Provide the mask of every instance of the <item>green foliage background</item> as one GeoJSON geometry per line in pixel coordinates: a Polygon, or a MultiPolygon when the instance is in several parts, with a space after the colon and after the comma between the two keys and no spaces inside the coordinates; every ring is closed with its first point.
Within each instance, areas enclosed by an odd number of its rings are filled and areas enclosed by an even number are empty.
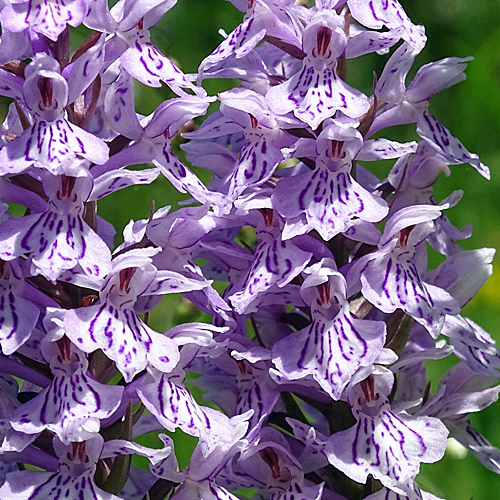
{"type": "MultiPolygon", "coordinates": [[[[467,80],[435,97],[431,102],[430,111],[460,139],[471,152],[478,153],[483,162],[491,168],[491,181],[486,181],[469,165],[453,166],[449,179],[442,175],[436,186],[436,199],[440,200],[456,189],[463,189],[465,193],[461,202],[447,214],[457,227],[472,223],[474,227],[473,236],[462,244],[465,249],[500,246],[500,0],[473,2],[466,0],[400,0],[413,22],[426,26],[428,41],[426,48],[417,58],[412,75],[423,64],[449,56],[474,56],[467,69],[467,80]]],[[[226,0],[179,0],[177,4],[151,32],[153,41],[165,54],[174,59],[185,72],[195,72],[201,60],[217,46],[221,39],[218,31],[221,27],[228,33],[241,21],[241,14],[226,0]]],[[[422,466],[419,482],[424,489],[449,500],[494,500],[500,497],[500,477],[487,470],[468,453],[463,459],[448,451],[441,463],[422,466]]],[[[129,188],[99,202],[99,214],[113,223],[118,231],[116,243],[121,241],[120,233],[129,220],[147,218],[153,199],[157,208],[166,205],[176,206],[185,196],[176,192],[165,179],[159,179],[151,185],[129,188]]],[[[497,271],[463,312],[491,333],[496,340],[500,341],[499,315],[500,311],[500,266],[498,256],[495,260],[497,271]]],[[[348,63],[348,82],[370,95],[373,69],[379,74],[387,57],[369,55],[348,63]]],[[[183,320],[192,320],[193,313],[187,304],[168,297],[151,315],[151,326],[162,332],[183,320]]],[[[500,447],[500,402],[480,414],[471,416],[474,425],[493,444],[500,447]]],[[[172,96],[168,88],[150,89],[137,84],[137,111],[148,115],[164,100],[172,96]]],[[[176,451],[182,464],[186,464],[194,442],[176,435],[176,451]]],[[[450,367],[450,360],[428,364],[434,391],[438,378],[450,367]]],[[[205,81],[204,86],[213,95],[232,86],[232,81],[205,81]]],[[[414,137],[414,125],[397,130],[399,140],[409,140],[414,137]]],[[[81,28],[72,38],[72,45],[77,46],[89,33],[81,28]]],[[[386,171],[382,170],[376,174],[384,176],[386,171]]]]}
{"type": "MultiPolygon", "coordinates": [[[[417,58],[408,82],[420,65],[449,56],[463,57],[474,56],[467,69],[467,80],[441,93],[431,101],[430,111],[462,141],[469,150],[479,154],[482,161],[491,168],[491,181],[486,181],[469,165],[453,166],[451,176],[447,179],[443,174],[436,185],[436,199],[442,199],[456,189],[464,189],[463,200],[446,214],[459,227],[472,223],[474,228],[473,236],[462,244],[467,249],[486,247],[500,248],[500,2],[496,0],[473,2],[466,0],[400,0],[413,22],[426,26],[428,44],[417,58]]],[[[218,30],[222,28],[228,33],[241,21],[241,14],[226,0],[179,0],[177,4],[152,31],[152,40],[186,72],[196,72],[199,63],[221,40],[218,30]]],[[[500,497],[500,477],[486,469],[469,453],[463,459],[448,451],[443,460],[437,464],[423,465],[418,480],[424,489],[449,500],[493,500],[500,497]]],[[[120,228],[129,220],[148,217],[150,199],[155,199],[157,207],[167,204],[173,205],[183,197],[169,188],[167,182],[160,178],[153,186],[132,188],[104,201],[100,208],[101,215],[112,218],[120,228]]],[[[497,271],[463,312],[488,331],[500,343],[500,266],[498,256],[495,261],[497,271]]],[[[379,75],[387,57],[369,55],[348,63],[348,83],[371,94],[372,70],[376,69],[379,75]]],[[[471,415],[475,427],[493,444],[500,447],[500,401],[478,415],[471,415]]],[[[167,299],[161,312],[156,311],[153,320],[159,331],[164,331],[189,312],[171,299],[167,299]]],[[[149,89],[138,85],[138,111],[148,114],[169,95],[168,89],[149,89]]],[[[429,376],[433,379],[433,391],[440,377],[453,362],[446,361],[429,363],[429,376]]],[[[204,87],[213,94],[231,87],[231,81],[205,81],[204,87]]],[[[183,441],[181,436],[176,443],[182,461],[194,444],[183,441]]],[[[409,140],[414,137],[414,125],[396,131],[409,140]]],[[[383,177],[383,171],[376,173],[383,177]]]]}

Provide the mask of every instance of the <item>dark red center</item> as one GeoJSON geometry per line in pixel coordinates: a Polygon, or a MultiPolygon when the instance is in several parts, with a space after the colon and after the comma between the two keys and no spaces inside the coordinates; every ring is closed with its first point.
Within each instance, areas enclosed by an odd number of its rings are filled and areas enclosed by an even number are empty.
{"type": "Polygon", "coordinates": [[[53,90],[52,79],[45,77],[40,77],[37,84],[41,94],[42,99],[44,106],[48,108],[52,106],[53,90]]]}
{"type": "Polygon", "coordinates": [[[272,475],[275,480],[281,477],[281,471],[279,465],[279,460],[277,455],[274,449],[270,447],[268,447],[259,451],[260,456],[266,463],[269,467],[272,475]]]}
{"type": "Polygon", "coordinates": [[[130,289],[130,282],[137,269],[138,268],[127,268],[125,269],[124,269],[119,272],[120,290],[129,293],[130,289]]]}
{"type": "Polygon", "coordinates": [[[367,378],[360,383],[361,387],[367,403],[371,403],[377,399],[377,396],[375,392],[374,381],[374,377],[370,374],[367,378]]]}
{"type": "Polygon", "coordinates": [[[318,29],[317,36],[317,46],[318,54],[323,56],[326,54],[332,35],[332,30],[326,26],[322,26],[318,29]]]}

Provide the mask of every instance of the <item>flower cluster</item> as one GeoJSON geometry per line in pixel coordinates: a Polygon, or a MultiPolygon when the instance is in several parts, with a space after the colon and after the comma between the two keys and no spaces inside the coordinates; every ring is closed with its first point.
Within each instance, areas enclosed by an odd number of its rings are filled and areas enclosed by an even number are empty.
{"type": "Polygon", "coordinates": [[[177,0],[120,0],[110,9],[106,0],[5,0],[0,3],[0,94],[12,99],[0,136],[0,498],[15,500],[75,499],[237,500],[243,489],[257,500],[430,500],[438,498],[420,489],[415,479],[421,464],[441,460],[449,436],[461,442],[491,471],[500,473],[500,452],[470,425],[469,416],[497,400],[500,353],[490,335],[460,312],[492,273],[493,249],[463,250],[457,242],[471,236],[470,228],[456,229],[445,216],[461,199],[461,190],[436,201],[432,188],[441,172],[450,175],[455,165],[469,163],[486,179],[490,170],[429,112],[429,98],[463,79],[468,58],[451,57],[424,65],[407,81],[413,62],[427,41],[423,26],[413,24],[397,0],[318,0],[308,7],[293,0],[231,0],[244,19],[199,66],[198,74],[186,75],[151,42],[150,31],[177,0]],[[119,248],[113,248],[114,227],[98,215],[98,201],[128,186],[150,183],[161,175],[189,198],[179,210],[152,209],[148,220],[130,221],[119,248]],[[178,294],[212,319],[208,323],[190,322],[159,333],[148,325],[149,314],[166,294],[178,294]],[[345,82],[350,60],[371,53],[387,56],[369,96],[345,82]],[[135,112],[134,79],[149,87],[169,86],[174,95],[147,117],[135,112]],[[171,433],[179,430],[198,439],[189,466],[179,469],[171,433]],[[425,362],[455,355],[459,360],[431,394],[425,362]],[[235,78],[241,85],[211,97],[202,86],[206,78],[235,78]],[[387,129],[402,124],[414,125],[416,141],[399,142],[383,137],[387,129]],[[89,27],[91,35],[70,54],[70,27],[89,27]],[[133,441],[137,436],[159,431],[163,447],[150,448],[133,441]],[[211,405],[203,404],[186,383],[188,373],[211,405]],[[391,160],[392,168],[385,179],[377,175],[380,160],[391,160]],[[212,174],[208,185],[181,159],[212,174]],[[428,270],[427,252],[441,254],[441,265],[428,270]],[[132,466],[133,455],[146,457],[149,471],[132,466]],[[23,216],[12,216],[8,203],[26,208],[23,216]],[[175,138],[180,133],[185,140],[180,156],[175,138]],[[206,114],[210,103],[218,104],[216,112],[206,114]]]}

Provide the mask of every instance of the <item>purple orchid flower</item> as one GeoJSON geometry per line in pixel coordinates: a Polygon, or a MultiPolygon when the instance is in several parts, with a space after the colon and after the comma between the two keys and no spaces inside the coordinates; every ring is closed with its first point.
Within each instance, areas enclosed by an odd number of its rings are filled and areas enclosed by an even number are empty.
{"type": "Polygon", "coordinates": [[[9,30],[13,32],[19,32],[24,31],[30,28],[54,41],[57,41],[58,36],[65,30],[68,24],[73,27],[80,25],[86,16],[88,5],[93,0],[69,0],[68,2],[41,0],[28,0],[24,1],[8,1],[0,13],[0,23],[9,30]]]}
{"type": "Polygon", "coordinates": [[[242,23],[236,27],[212,53],[203,60],[199,67],[198,74],[198,82],[204,77],[204,72],[223,65],[232,58],[241,59],[250,54],[265,35],[275,38],[295,50],[297,54],[301,54],[301,46],[302,27],[299,17],[292,0],[245,0],[241,3],[247,3],[246,7],[240,6],[246,13],[242,23]]]}
{"type": "Polygon", "coordinates": [[[16,261],[6,262],[0,259],[0,343],[2,351],[5,355],[9,355],[17,351],[22,344],[28,339],[37,322],[40,312],[32,302],[23,297],[23,288],[29,286],[24,282],[21,269],[16,261]]]}
{"type": "Polygon", "coordinates": [[[111,271],[111,254],[109,248],[84,220],[84,203],[89,197],[92,187],[92,179],[87,170],[83,167],[76,176],[63,175],[58,178],[47,174],[44,179],[44,189],[49,200],[45,210],[40,214],[36,213],[8,221],[0,225],[0,238],[2,242],[0,258],[10,260],[26,253],[30,254],[31,270],[32,275],[41,274],[51,281],[57,280],[64,271],[73,269],[78,266],[82,273],[96,280],[101,280],[111,271]]]}
{"type": "Polygon", "coordinates": [[[68,444],[73,441],[84,441],[92,437],[99,431],[100,420],[110,417],[120,404],[123,388],[116,386],[108,386],[98,382],[87,372],[88,362],[85,354],[69,341],[60,327],[47,321],[50,330],[42,345],[43,352],[45,359],[50,360],[50,365],[54,378],[49,386],[32,399],[17,409],[11,420],[14,430],[28,434],[38,434],[47,429],[55,433],[63,443],[68,444]]]}
{"type": "Polygon", "coordinates": [[[369,135],[382,128],[399,124],[417,122],[417,134],[430,146],[450,164],[470,163],[482,175],[489,180],[490,175],[488,167],[481,163],[477,155],[468,152],[460,141],[432,115],[428,111],[428,100],[438,92],[455,84],[465,79],[464,71],[467,63],[472,58],[462,58],[450,57],[421,67],[408,87],[405,86],[405,80],[415,58],[419,51],[412,48],[407,42],[396,50],[387,63],[381,76],[376,85],[375,94],[378,99],[388,104],[377,116],[370,130],[369,135]]]}
{"type": "Polygon", "coordinates": [[[311,308],[312,324],[304,329],[290,335],[275,344],[273,348],[273,362],[277,367],[281,376],[289,380],[295,380],[310,376],[334,399],[338,400],[353,374],[361,367],[371,365],[378,358],[385,341],[385,323],[376,321],[359,320],[349,312],[349,306],[346,300],[346,285],[343,276],[336,271],[332,261],[326,260],[303,270],[307,276],[301,288],[305,301],[311,308]]]}
{"type": "Polygon", "coordinates": [[[426,327],[435,339],[439,335],[447,314],[458,314],[460,310],[459,304],[449,293],[442,289],[423,281],[419,270],[422,254],[425,249],[422,244],[425,239],[434,229],[432,221],[440,215],[442,209],[448,206],[419,205],[402,209],[390,218],[386,225],[377,250],[356,260],[347,272],[346,279],[351,288],[348,292],[349,297],[354,291],[361,278],[361,290],[366,299],[385,313],[390,313],[399,308],[426,327]]]}
{"type": "Polygon", "coordinates": [[[179,68],[150,41],[151,36],[149,31],[161,18],[167,11],[175,5],[176,0],[160,0],[132,2],[128,0],[120,0],[109,12],[105,11],[93,16],[86,22],[96,29],[114,34],[106,42],[106,60],[113,63],[119,61],[124,71],[144,84],[153,87],[160,87],[162,82],[166,83],[177,95],[184,96],[189,95],[184,88],[201,97],[206,96],[206,91],[201,87],[194,85],[179,68]]]}
{"type": "MultiPolygon", "coordinates": [[[[315,229],[327,241],[340,233],[347,232],[352,227],[363,222],[378,222],[387,215],[388,207],[383,199],[372,194],[358,183],[351,176],[352,160],[362,149],[362,138],[355,128],[347,126],[338,121],[333,120],[324,129],[316,141],[315,147],[318,153],[315,170],[281,178],[272,196],[273,205],[285,220],[284,239],[315,229]]],[[[388,151],[381,144],[379,148],[388,151]]],[[[364,155],[369,156],[367,150],[364,155]]]]}
{"type": "Polygon", "coordinates": [[[294,115],[315,130],[323,120],[334,115],[338,111],[349,117],[358,119],[369,110],[368,100],[365,95],[343,82],[336,73],[337,61],[344,51],[347,43],[343,27],[344,19],[333,11],[320,11],[314,16],[304,32],[303,41],[305,56],[302,69],[285,82],[270,89],[266,96],[269,106],[273,112],[281,116],[293,110],[294,115]]]}
{"type": "Polygon", "coordinates": [[[5,175],[13,175],[24,171],[31,166],[45,169],[56,175],[70,173],[75,159],[84,158],[97,164],[103,164],[108,158],[108,148],[104,142],[68,121],[65,117],[65,107],[69,104],[68,97],[69,93],[67,80],[61,75],[58,62],[49,56],[41,53],[36,55],[25,71],[26,79],[23,86],[23,96],[26,106],[33,118],[33,125],[27,129],[16,139],[0,150],[0,171],[5,175]]]}
{"type": "Polygon", "coordinates": [[[409,416],[406,412],[394,413],[387,398],[391,391],[393,382],[393,374],[387,369],[370,367],[358,373],[359,384],[352,384],[348,394],[348,399],[357,422],[354,426],[334,434],[328,439],[325,451],[330,463],[358,482],[365,483],[368,475],[371,474],[390,490],[414,498],[414,479],[422,462],[429,463],[435,462],[442,458],[445,450],[447,432],[443,424],[438,418],[409,416]]]}
{"type": "Polygon", "coordinates": [[[54,310],[50,313],[62,318],[64,331],[74,343],[85,352],[92,352],[100,348],[108,357],[114,361],[127,382],[150,364],[163,372],[168,373],[177,365],[179,358],[178,344],[168,336],[159,334],[150,328],[139,318],[134,310],[138,298],[142,296],[184,292],[204,288],[208,283],[186,278],[176,272],[156,269],[151,262],[151,256],[157,253],[157,249],[135,249],[124,253],[113,260],[113,268],[109,274],[101,290],[99,300],[92,306],[65,311],[54,310]]]}

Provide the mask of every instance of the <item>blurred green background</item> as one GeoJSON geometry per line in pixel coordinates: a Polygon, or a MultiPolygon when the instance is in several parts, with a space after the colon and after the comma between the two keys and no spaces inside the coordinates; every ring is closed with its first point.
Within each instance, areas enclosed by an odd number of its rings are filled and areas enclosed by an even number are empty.
{"type": "MultiPolygon", "coordinates": [[[[472,223],[474,227],[473,236],[462,244],[467,249],[486,247],[500,248],[500,0],[473,2],[466,0],[400,0],[413,22],[426,26],[428,43],[416,61],[410,78],[421,65],[449,56],[474,56],[467,69],[467,80],[441,93],[431,101],[430,111],[491,169],[491,181],[486,181],[469,165],[453,166],[449,179],[442,175],[436,186],[436,199],[440,200],[456,189],[463,189],[465,193],[461,202],[446,214],[457,227],[472,223]]],[[[151,31],[152,40],[165,54],[174,59],[186,73],[195,72],[201,60],[217,46],[221,39],[218,30],[222,28],[229,33],[241,20],[241,14],[226,0],[178,0],[178,4],[151,31]]],[[[495,500],[500,497],[500,477],[487,470],[469,454],[463,456],[449,451],[440,463],[423,466],[418,481],[424,489],[449,500],[495,500]]],[[[163,178],[150,185],[128,188],[99,203],[99,215],[113,222],[118,230],[116,244],[121,241],[120,232],[128,221],[147,217],[153,199],[157,208],[166,205],[176,206],[177,202],[187,197],[174,191],[163,178]]],[[[497,271],[463,312],[488,331],[500,343],[500,267],[498,256],[495,260],[497,271]]],[[[369,55],[348,63],[348,82],[369,94],[374,68],[379,75],[387,56],[369,55]]],[[[152,315],[152,326],[160,331],[166,330],[190,314],[188,306],[169,298],[152,315]]],[[[496,403],[481,414],[471,416],[474,425],[493,444],[500,447],[500,403],[496,403]]],[[[172,95],[168,88],[150,89],[137,84],[137,111],[148,115],[164,100],[172,95]]],[[[211,94],[230,88],[232,82],[208,81],[203,84],[211,94]]],[[[428,364],[432,377],[439,377],[450,366],[447,361],[428,364]]],[[[194,443],[180,440],[177,451],[184,463],[194,443]]],[[[88,35],[84,29],[74,39],[75,44],[88,35]]],[[[410,138],[415,128],[406,128],[410,138]]]]}
{"type": "MultiPolygon", "coordinates": [[[[463,189],[465,193],[461,202],[446,214],[458,228],[472,222],[474,229],[473,236],[462,244],[467,249],[486,247],[500,248],[500,1],[433,0],[401,1],[413,23],[424,24],[428,38],[427,46],[417,58],[407,84],[420,65],[446,57],[475,57],[468,65],[465,81],[437,95],[431,102],[430,111],[491,169],[491,180],[487,181],[468,165],[453,166],[451,175],[448,179],[442,175],[435,187],[438,201],[457,189],[463,189]]],[[[221,40],[218,30],[222,28],[229,33],[241,20],[241,14],[226,0],[179,0],[177,4],[151,32],[153,42],[166,54],[174,59],[186,73],[196,72],[199,63],[221,40]]],[[[470,453],[464,455],[450,450],[439,464],[424,464],[418,479],[421,487],[447,500],[495,500],[500,497],[500,477],[484,468],[470,453]]],[[[157,205],[174,204],[184,197],[172,191],[162,178],[151,187],[132,188],[106,200],[100,206],[101,216],[113,218],[119,228],[131,218],[145,218],[149,211],[149,201],[155,199],[157,205]]],[[[497,271],[463,312],[488,331],[500,343],[500,271],[497,271]]],[[[374,68],[380,73],[387,56],[368,55],[348,64],[348,82],[369,94],[374,68]]],[[[500,447],[500,401],[478,415],[471,415],[474,425],[493,444],[500,447]]],[[[138,111],[148,114],[170,94],[168,89],[151,89],[138,85],[138,111]]],[[[172,315],[172,299],[166,299],[163,310],[152,318],[161,332],[184,315],[179,307],[172,315]]],[[[450,366],[451,360],[429,363],[434,389],[438,379],[450,366]]],[[[231,87],[231,81],[206,81],[204,86],[213,94],[231,87]]],[[[192,449],[193,442],[183,444],[182,438],[177,442],[178,454],[183,455],[183,448],[192,449]]],[[[412,138],[414,127],[408,126],[408,139],[412,138]]],[[[495,266],[500,269],[498,256],[495,266]]]]}

